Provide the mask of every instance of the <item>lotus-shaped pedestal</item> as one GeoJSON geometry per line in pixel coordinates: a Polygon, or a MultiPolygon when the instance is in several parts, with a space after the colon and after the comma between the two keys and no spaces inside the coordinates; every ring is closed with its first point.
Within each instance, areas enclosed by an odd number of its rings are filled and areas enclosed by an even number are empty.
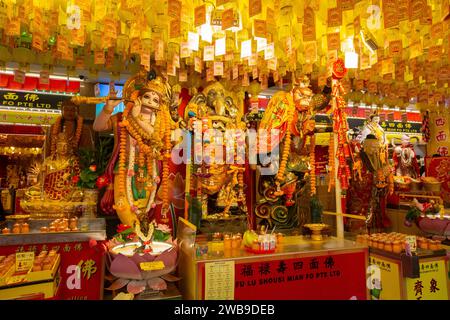
{"type": "Polygon", "coordinates": [[[155,242],[150,243],[153,252],[147,253],[135,253],[135,249],[141,246],[141,242],[132,242],[124,244],[114,245],[114,243],[110,244],[109,259],[107,266],[111,275],[108,279],[114,282],[106,289],[111,290],[118,290],[122,288],[126,285],[128,293],[138,294],[145,290],[148,286],[150,289],[158,291],[167,289],[166,281],[176,281],[180,279],[168,274],[175,270],[177,263],[177,243],[155,242]],[[149,267],[148,270],[143,270],[143,263],[147,262],[149,267]]]}

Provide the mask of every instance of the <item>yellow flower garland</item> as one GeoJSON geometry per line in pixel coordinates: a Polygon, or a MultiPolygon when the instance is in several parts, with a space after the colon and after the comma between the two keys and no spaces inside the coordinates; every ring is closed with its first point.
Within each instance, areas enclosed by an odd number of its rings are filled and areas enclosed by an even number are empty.
{"type": "MultiPolygon", "coordinates": [[[[158,121],[158,116],[156,123],[159,126],[154,131],[153,136],[147,133],[129,114],[134,104],[130,102],[127,106],[123,113],[123,118],[120,124],[122,128],[120,136],[119,155],[119,167],[118,171],[119,179],[119,199],[118,203],[124,203],[126,198],[126,178],[127,174],[126,161],[127,134],[135,139],[139,147],[138,164],[141,169],[146,163],[148,175],[153,171],[153,166],[155,143],[158,147],[158,141],[164,141],[163,169],[161,182],[162,194],[162,221],[167,222],[166,212],[169,206],[169,187],[168,183],[169,173],[169,163],[171,147],[171,131],[168,116],[168,112],[163,105],[160,115],[162,121],[158,121]],[[160,138],[163,136],[164,140],[160,138]]],[[[153,185],[147,182],[145,185],[145,189],[150,192],[153,190],[153,185]]],[[[137,180],[140,182],[145,182],[145,178],[143,181],[138,175],[137,180]]]]}
{"type": "Polygon", "coordinates": [[[286,122],[288,126],[286,133],[283,150],[280,165],[278,172],[276,176],[276,180],[278,185],[283,181],[285,177],[284,173],[285,173],[286,166],[290,151],[291,139],[291,134],[290,127],[293,119],[294,113],[294,106],[289,105],[290,108],[288,109],[287,116],[287,120],[286,122]]]}
{"type": "Polygon", "coordinates": [[[330,134],[329,153],[329,157],[328,161],[329,167],[330,168],[329,175],[328,192],[331,192],[332,187],[336,186],[335,185],[335,168],[334,149],[335,149],[334,144],[334,137],[332,133],[330,134]]]}
{"type": "Polygon", "coordinates": [[[311,196],[314,196],[316,193],[316,187],[315,160],[315,136],[313,135],[311,136],[310,137],[310,168],[311,166],[310,173],[310,182],[311,196]]]}

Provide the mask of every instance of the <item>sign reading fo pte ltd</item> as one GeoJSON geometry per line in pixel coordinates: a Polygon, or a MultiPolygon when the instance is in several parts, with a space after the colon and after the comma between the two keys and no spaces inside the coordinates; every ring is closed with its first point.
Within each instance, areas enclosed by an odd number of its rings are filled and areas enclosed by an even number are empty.
{"type": "Polygon", "coordinates": [[[0,105],[10,107],[30,108],[45,109],[49,110],[51,109],[56,110],[61,108],[62,102],[71,98],[70,96],[49,94],[36,93],[30,92],[20,92],[4,90],[0,90],[0,105]]]}
{"type": "MultiPolygon", "coordinates": [[[[410,122],[406,123],[397,121],[382,121],[380,124],[383,129],[387,132],[395,133],[420,133],[421,127],[421,123],[410,122]]],[[[365,125],[366,120],[362,119],[354,118],[348,118],[349,127],[352,128],[365,125]]]]}
{"type": "Polygon", "coordinates": [[[235,264],[235,283],[234,296],[236,300],[249,299],[281,299],[285,300],[296,299],[367,299],[366,276],[366,262],[365,253],[353,253],[289,259],[284,260],[262,261],[251,263],[235,264]]]}
{"type": "MultiPolygon", "coordinates": [[[[409,122],[405,123],[400,121],[391,121],[382,121],[380,124],[383,129],[387,132],[392,133],[402,133],[421,134],[421,128],[422,124],[418,122],[409,122]]],[[[348,122],[350,128],[361,127],[366,124],[367,120],[361,118],[357,118],[349,117],[348,122]]],[[[316,123],[325,124],[330,124],[328,116],[320,115],[316,115],[315,119],[316,123]]]]}
{"type": "Polygon", "coordinates": [[[419,123],[408,123],[389,121],[383,121],[381,124],[385,131],[389,132],[408,133],[420,133],[420,128],[421,124],[419,123]]]}

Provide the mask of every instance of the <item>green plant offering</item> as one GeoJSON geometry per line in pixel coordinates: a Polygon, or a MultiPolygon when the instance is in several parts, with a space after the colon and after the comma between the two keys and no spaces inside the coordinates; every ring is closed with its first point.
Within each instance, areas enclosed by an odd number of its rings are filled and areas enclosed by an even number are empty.
{"type": "Polygon", "coordinates": [[[79,158],[81,171],[79,176],[73,176],[72,178],[73,182],[77,184],[78,187],[86,189],[95,189],[96,187],[101,188],[105,183],[103,182],[99,184],[97,180],[104,172],[106,168],[108,160],[110,157],[112,150],[111,144],[112,140],[111,138],[107,139],[101,139],[96,149],[94,150],[84,148],[80,148],[78,152],[78,156],[79,158]]]}
{"type": "Polygon", "coordinates": [[[311,222],[314,223],[322,223],[323,206],[322,205],[319,199],[314,195],[311,199],[310,204],[311,218],[311,222]]]}

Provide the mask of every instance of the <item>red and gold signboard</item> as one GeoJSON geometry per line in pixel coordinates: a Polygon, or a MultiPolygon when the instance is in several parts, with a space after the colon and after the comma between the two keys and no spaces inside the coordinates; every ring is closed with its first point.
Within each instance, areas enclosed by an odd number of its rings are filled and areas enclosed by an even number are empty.
{"type": "MultiPolygon", "coordinates": [[[[322,300],[347,299],[354,299],[363,300],[367,299],[366,278],[366,255],[363,251],[358,253],[335,254],[302,258],[285,259],[235,264],[234,279],[234,300],[260,299],[287,300],[314,299],[322,300]]],[[[202,269],[204,284],[205,276],[205,268],[203,264],[202,269]]],[[[205,287],[203,287],[203,299],[205,292],[205,287]]]]}
{"type": "Polygon", "coordinates": [[[445,157],[450,155],[450,142],[449,138],[450,134],[450,119],[447,114],[443,113],[431,112],[430,115],[430,132],[431,138],[427,147],[427,156],[439,155],[445,157]]]}
{"type": "Polygon", "coordinates": [[[39,252],[46,250],[57,249],[61,256],[60,269],[60,285],[58,295],[55,299],[64,300],[99,300],[103,298],[104,259],[104,252],[99,244],[91,248],[88,242],[68,242],[66,243],[55,243],[39,244],[19,246],[6,246],[0,247],[0,255],[8,255],[13,253],[31,251],[39,252]]]}
{"type": "Polygon", "coordinates": [[[441,189],[441,195],[445,202],[450,203],[450,157],[449,156],[445,157],[425,157],[426,176],[438,178],[437,179],[442,182],[441,189]]]}

